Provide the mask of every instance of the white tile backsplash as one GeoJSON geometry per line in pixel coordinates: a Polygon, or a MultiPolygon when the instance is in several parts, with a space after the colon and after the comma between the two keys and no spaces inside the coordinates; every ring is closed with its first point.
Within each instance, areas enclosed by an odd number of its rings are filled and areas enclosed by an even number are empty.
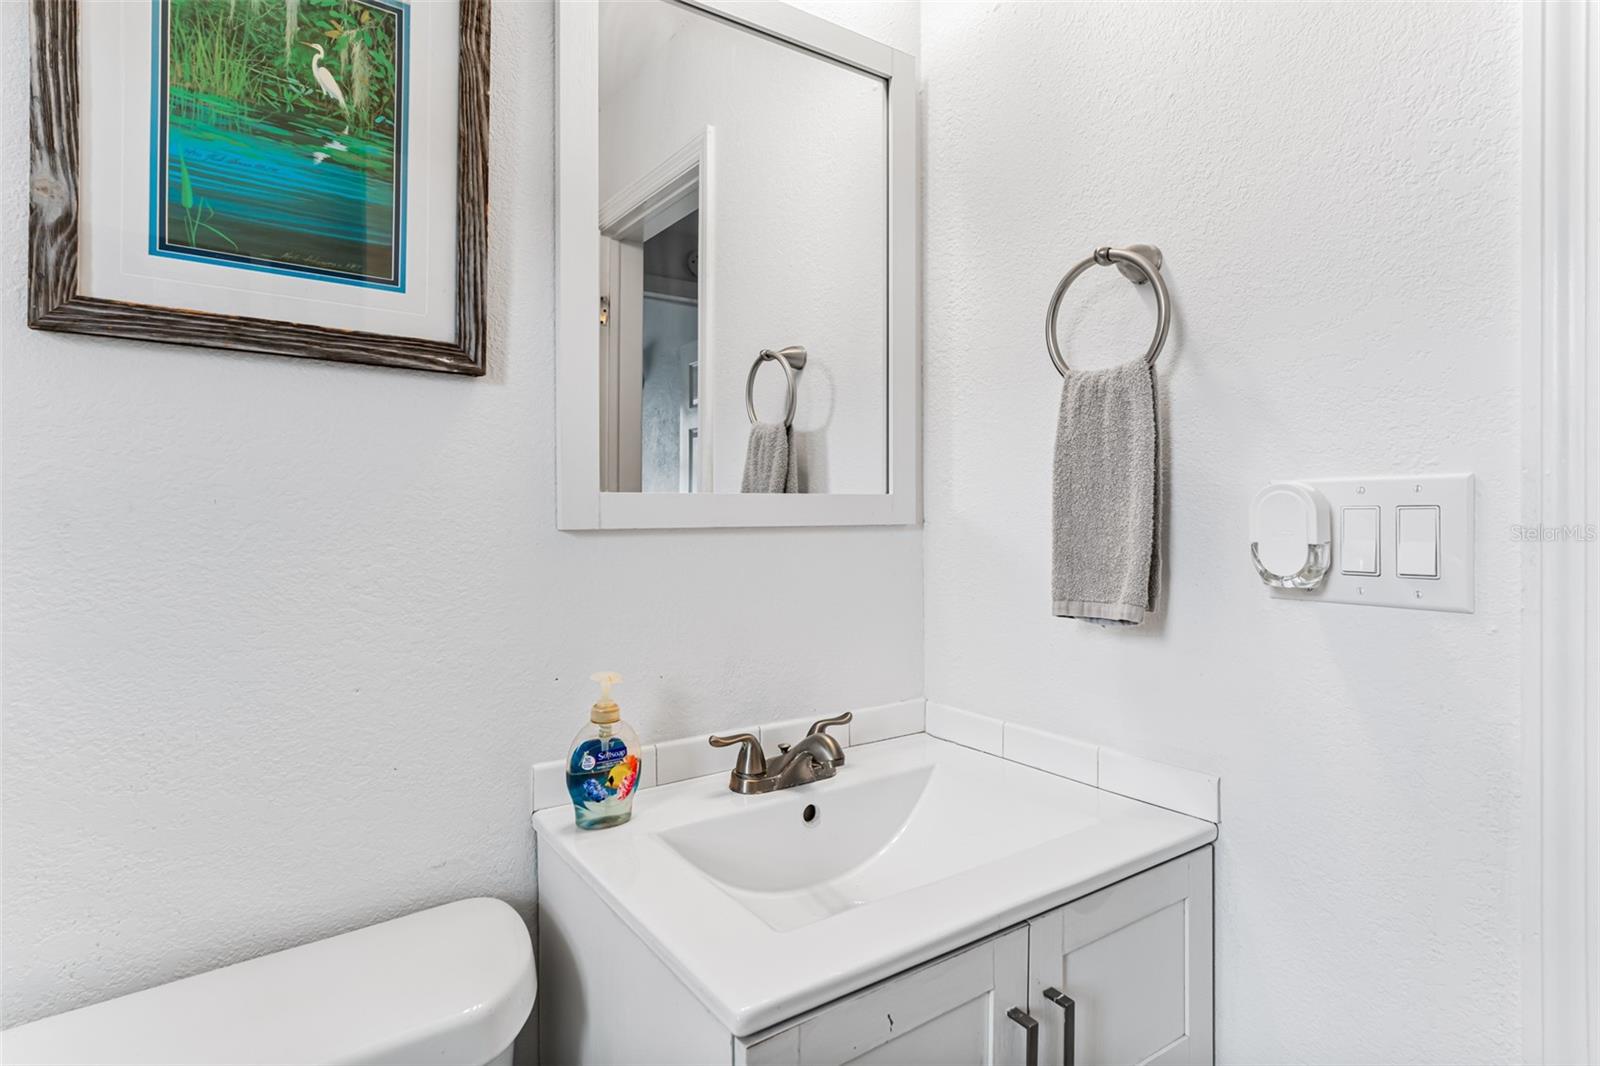
{"type": "Polygon", "coordinates": [[[1000,720],[929,701],[926,711],[926,730],[930,735],[997,756],[1002,755],[1004,723],[1000,720]]]}
{"type": "MultiPolygon", "coordinates": [[[[793,719],[761,726],[759,733],[764,750],[769,757],[777,752],[779,744],[786,743],[792,745],[802,739],[812,724],[820,718],[833,716],[819,712],[814,716],[793,719]]],[[[830,726],[827,731],[841,745],[850,746],[851,723],[837,726],[830,726]]]]}
{"type": "Polygon", "coordinates": [[[1005,759],[1094,786],[1098,784],[1098,746],[1071,738],[1011,723],[1005,723],[1003,733],[1003,755],[1005,759]]]}
{"type": "Polygon", "coordinates": [[[1146,759],[1101,746],[1099,750],[1099,788],[1216,823],[1220,821],[1220,781],[1215,776],[1146,759]]]}
{"type": "MultiPolygon", "coordinates": [[[[731,772],[739,751],[736,747],[714,748],[708,742],[709,733],[658,743],[656,747],[656,784],[663,785],[720,772],[731,772]]],[[[747,732],[759,734],[759,726],[738,726],[718,731],[721,736],[747,732]]]]}
{"type": "Polygon", "coordinates": [[[537,811],[571,802],[566,788],[565,777],[565,760],[558,759],[539,763],[533,767],[533,810],[537,811]]]}
{"type": "Polygon", "coordinates": [[[925,727],[925,701],[920,698],[856,710],[850,727],[851,745],[861,745],[922,732],[925,727]]]}
{"type": "MultiPolygon", "coordinates": [[[[944,705],[918,699],[857,710],[850,724],[829,730],[844,746],[861,745],[922,732],[1033,768],[1216,823],[1220,821],[1220,778],[1203,772],[1169,765],[1060,735],[944,705]]],[[[712,749],[704,734],[641,746],[640,789],[715,774],[726,774],[732,769],[737,753],[734,748],[712,749]]],[[[568,803],[564,760],[550,760],[531,767],[530,791],[534,811],[568,803]]],[[[815,717],[807,716],[759,726],[730,727],[720,733],[753,732],[760,737],[765,752],[776,753],[778,744],[801,740],[815,717]]]]}

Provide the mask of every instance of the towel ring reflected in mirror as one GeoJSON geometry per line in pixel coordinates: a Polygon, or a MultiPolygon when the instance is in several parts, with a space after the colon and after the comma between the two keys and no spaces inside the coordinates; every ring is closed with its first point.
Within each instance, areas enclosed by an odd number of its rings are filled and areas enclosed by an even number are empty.
{"type": "Polygon", "coordinates": [[[1071,284],[1090,267],[1116,265],[1121,273],[1136,285],[1152,284],[1157,304],[1157,323],[1155,333],[1145,356],[1148,365],[1153,366],[1166,339],[1170,325],[1170,298],[1161,274],[1162,256],[1159,249],[1151,245],[1135,244],[1124,248],[1100,247],[1090,256],[1077,264],[1061,279],[1048,305],[1046,324],[1046,337],[1048,353],[1057,370],[1065,377],[1069,368],[1058,342],[1056,322],[1063,297],[1071,284]]]}
{"type": "Polygon", "coordinates": [[[797,372],[805,366],[807,359],[807,351],[803,346],[793,345],[778,350],[762,349],[755,359],[748,374],[746,386],[746,408],[750,423],[754,424],[758,422],[753,392],[756,379],[762,364],[767,361],[775,361],[783,368],[786,378],[787,402],[783,424],[786,429],[791,428],[797,410],[798,384],[797,372]]]}

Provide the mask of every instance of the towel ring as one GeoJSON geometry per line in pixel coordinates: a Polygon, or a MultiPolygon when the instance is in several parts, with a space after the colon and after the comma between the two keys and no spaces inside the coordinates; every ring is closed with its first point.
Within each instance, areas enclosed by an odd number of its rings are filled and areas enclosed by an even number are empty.
{"type": "Polygon", "coordinates": [[[752,364],[747,378],[746,391],[746,405],[749,421],[754,425],[758,420],[754,403],[753,390],[757,375],[763,362],[771,360],[777,362],[783,369],[786,376],[787,402],[784,423],[785,428],[791,428],[797,406],[797,371],[806,366],[807,352],[803,346],[794,345],[778,350],[762,349],[752,364]]]}
{"type": "Polygon", "coordinates": [[[1162,257],[1158,248],[1149,245],[1135,244],[1124,249],[1105,247],[1098,248],[1092,255],[1075,265],[1060,281],[1048,305],[1046,325],[1047,347],[1051,360],[1064,378],[1069,368],[1058,342],[1056,322],[1061,302],[1069,286],[1084,272],[1095,265],[1114,265],[1136,285],[1152,283],[1157,303],[1157,323],[1155,333],[1145,356],[1146,363],[1153,366],[1167,336],[1170,325],[1170,299],[1161,273],[1162,257]]]}

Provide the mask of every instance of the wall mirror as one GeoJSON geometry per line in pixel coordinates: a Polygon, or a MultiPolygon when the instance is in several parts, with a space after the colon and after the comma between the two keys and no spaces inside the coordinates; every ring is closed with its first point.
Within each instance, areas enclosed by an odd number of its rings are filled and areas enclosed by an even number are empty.
{"type": "Polygon", "coordinates": [[[603,0],[559,5],[558,200],[558,522],[565,529],[892,524],[916,522],[918,364],[914,61],[909,55],[782,4],[603,0]]]}

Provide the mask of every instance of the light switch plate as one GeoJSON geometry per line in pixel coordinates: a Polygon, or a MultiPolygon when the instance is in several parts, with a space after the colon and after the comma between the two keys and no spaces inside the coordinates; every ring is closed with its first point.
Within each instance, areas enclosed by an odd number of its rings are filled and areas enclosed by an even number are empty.
{"type": "Polygon", "coordinates": [[[1475,490],[1473,474],[1398,477],[1295,479],[1319,491],[1327,500],[1333,514],[1338,517],[1344,508],[1378,507],[1378,576],[1341,573],[1341,522],[1334,522],[1331,566],[1323,584],[1316,590],[1271,589],[1274,598],[1469,613],[1474,612],[1475,490]],[[1397,535],[1399,508],[1415,506],[1438,507],[1439,520],[1438,578],[1401,577],[1398,573],[1397,535]]]}

